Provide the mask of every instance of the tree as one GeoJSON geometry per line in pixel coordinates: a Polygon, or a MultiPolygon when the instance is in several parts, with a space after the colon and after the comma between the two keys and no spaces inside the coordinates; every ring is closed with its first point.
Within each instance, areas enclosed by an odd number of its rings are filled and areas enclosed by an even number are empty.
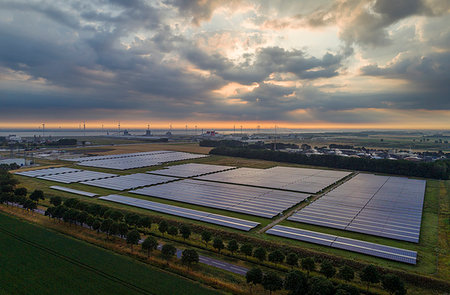
{"type": "Polygon", "coordinates": [[[178,236],[178,228],[174,226],[170,226],[167,231],[169,235],[171,235],[175,237],[177,234],[178,236]]]}
{"type": "Polygon", "coordinates": [[[234,254],[234,252],[238,250],[239,247],[237,241],[233,239],[234,240],[229,241],[227,247],[228,250],[233,254],[234,254]]]}
{"type": "Polygon", "coordinates": [[[202,239],[205,243],[205,247],[207,247],[210,240],[211,240],[212,236],[211,232],[205,231],[204,230],[201,234],[201,237],[202,239]]]}
{"type": "Polygon", "coordinates": [[[341,284],[337,286],[335,295],[358,295],[360,294],[359,289],[353,286],[344,284],[341,284]]]}
{"type": "Polygon", "coordinates": [[[148,258],[150,256],[150,252],[157,249],[158,244],[157,240],[153,237],[152,236],[149,236],[143,241],[142,246],[141,244],[143,250],[147,251],[148,258]]]}
{"type": "Polygon", "coordinates": [[[172,256],[174,256],[176,252],[176,248],[173,245],[169,244],[165,244],[166,245],[163,245],[161,250],[162,256],[167,260],[167,264],[168,262],[172,256]]]}
{"type": "Polygon", "coordinates": [[[220,237],[216,237],[213,241],[213,247],[218,250],[219,254],[224,247],[224,244],[221,238],[220,237]]]}
{"type": "Polygon", "coordinates": [[[27,194],[27,189],[22,187],[20,188],[18,188],[14,190],[14,194],[17,196],[24,196],[24,198],[27,194]]]}
{"type": "Polygon", "coordinates": [[[94,221],[95,223],[95,218],[91,215],[89,214],[87,218],[86,219],[86,224],[91,228],[92,228],[94,221]]]}
{"type": "Polygon", "coordinates": [[[62,204],[62,198],[58,196],[55,196],[50,198],[50,203],[54,205],[54,206],[58,206],[62,204]]]}
{"type": "Polygon", "coordinates": [[[129,229],[127,224],[122,222],[120,223],[119,224],[119,234],[121,237],[125,237],[127,234],[129,229]]]}
{"type": "Polygon", "coordinates": [[[298,255],[295,253],[289,253],[286,258],[286,263],[291,266],[293,267],[298,266],[298,255]]]}
{"type": "Polygon", "coordinates": [[[125,215],[125,221],[128,225],[132,226],[136,226],[138,223],[140,219],[139,215],[138,215],[134,213],[129,213],[125,215]]]}
{"type": "Polygon", "coordinates": [[[354,270],[350,267],[346,265],[342,267],[341,267],[339,271],[339,277],[343,279],[348,282],[352,281],[354,278],[354,270]]]}
{"type": "Polygon", "coordinates": [[[146,216],[142,218],[140,218],[140,224],[138,224],[142,227],[147,228],[151,228],[152,220],[150,217],[146,216]]]}
{"type": "Polygon", "coordinates": [[[130,230],[132,231],[128,232],[126,239],[127,244],[130,244],[131,248],[132,252],[133,250],[133,245],[137,245],[140,239],[140,235],[138,231],[136,230],[130,230]]]}
{"type": "Polygon", "coordinates": [[[336,272],[336,270],[333,266],[330,261],[326,260],[324,260],[321,264],[320,273],[321,273],[329,279],[330,278],[334,276],[336,272]]]}
{"type": "Polygon", "coordinates": [[[109,230],[109,234],[113,236],[114,236],[118,234],[119,234],[119,223],[115,222],[113,222],[110,227],[109,230]]]}
{"type": "Polygon", "coordinates": [[[180,228],[180,232],[184,240],[190,237],[191,233],[191,228],[186,225],[182,225],[180,228]]]}
{"type": "Polygon", "coordinates": [[[290,294],[295,295],[305,294],[307,292],[308,288],[308,283],[306,275],[302,272],[297,270],[293,270],[289,272],[285,278],[284,283],[284,287],[285,289],[290,291],[290,294]]]}
{"type": "Polygon", "coordinates": [[[43,200],[45,199],[43,191],[39,190],[34,190],[29,197],[32,200],[36,202],[39,202],[39,200],[43,200]]]}
{"type": "Polygon", "coordinates": [[[82,225],[85,223],[88,216],[88,213],[84,211],[79,211],[76,217],[77,222],[79,222],[81,226],[82,225]]]}
{"type": "Polygon", "coordinates": [[[281,290],[283,286],[283,281],[279,275],[274,272],[270,271],[270,272],[264,274],[261,282],[265,290],[269,290],[269,291],[271,295],[273,290],[274,291],[281,290]]]}
{"type": "Polygon", "coordinates": [[[168,228],[168,223],[164,220],[163,220],[159,223],[158,228],[159,232],[160,231],[163,236],[164,236],[164,233],[167,232],[168,228]]]}
{"type": "Polygon", "coordinates": [[[118,211],[114,211],[110,214],[110,218],[114,220],[115,221],[120,221],[122,220],[124,215],[123,216],[122,212],[118,211]]]}
{"type": "Polygon", "coordinates": [[[247,243],[248,244],[245,244],[241,245],[240,249],[240,253],[241,252],[246,256],[251,256],[253,252],[253,247],[252,245],[247,243]]]}
{"type": "Polygon", "coordinates": [[[31,200],[26,200],[26,201],[23,205],[24,208],[28,211],[28,210],[32,211],[36,209],[37,209],[37,204],[31,200]]]}
{"type": "Polygon", "coordinates": [[[308,257],[301,260],[301,264],[302,268],[306,270],[307,272],[307,276],[309,277],[310,272],[315,270],[315,264],[314,260],[310,257],[308,257]]]}
{"type": "Polygon", "coordinates": [[[94,230],[97,230],[98,233],[101,226],[102,222],[101,224],[100,220],[97,219],[93,222],[92,227],[94,230]]]}
{"type": "Polygon", "coordinates": [[[199,256],[197,252],[193,249],[185,249],[182,253],[182,255],[181,260],[183,264],[186,264],[190,269],[191,264],[200,262],[199,261],[199,256]]]}
{"type": "Polygon", "coordinates": [[[389,294],[402,295],[406,294],[406,290],[403,281],[397,276],[393,274],[388,274],[384,275],[381,281],[382,282],[382,286],[385,290],[389,292],[389,294]]]}
{"type": "Polygon", "coordinates": [[[250,290],[252,289],[252,285],[256,285],[261,283],[262,281],[263,273],[260,268],[255,267],[255,268],[250,269],[246,274],[246,280],[249,285],[250,283],[250,290]]]}
{"type": "Polygon", "coordinates": [[[262,262],[263,261],[266,259],[266,250],[264,248],[260,247],[256,249],[255,250],[253,254],[253,256],[262,262]]]}
{"type": "Polygon", "coordinates": [[[283,262],[285,257],[283,253],[281,251],[277,250],[273,251],[274,252],[269,253],[268,258],[269,261],[275,263],[281,263],[283,262]]]}
{"type": "Polygon", "coordinates": [[[378,271],[376,267],[372,265],[369,265],[365,267],[360,274],[360,279],[367,284],[367,291],[368,293],[371,284],[375,284],[379,282],[380,280],[380,276],[378,271]]]}
{"type": "Polygon", "coordinates": [[[109,230],[113,222],[113,220],[111,219],[106,219],[101,223],[100,230],[101,231],[107,234],[108,237],[109,235],[109,230]]]}
{"type": "Polygon", "coordinates": [[[309,295],[334,295],[334,289],[333,285],[329,280],[322,277],[314,277],[311,281],[310,286],[309,295]]]}

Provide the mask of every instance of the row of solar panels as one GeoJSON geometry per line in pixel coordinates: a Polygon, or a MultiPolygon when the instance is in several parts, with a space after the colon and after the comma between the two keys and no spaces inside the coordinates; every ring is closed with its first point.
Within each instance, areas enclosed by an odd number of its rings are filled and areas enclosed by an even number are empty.
{"type": "Polygon", "coordinates": [[[62,191],[71,193],[80,195],[89,197],[93,197],[97,196],[97,194],[89,192],[73,189],[65,187],[57,186],[50,186],[51,189],[62,191]]]}
{"type": "Polygon", "coordinates": [[[351,174],[350,172],[337,171],[314,169],[300,168],[284,167],[278,166],[268,169],[240,168],[199,177],[198,179],[228,183],[248,185],[269,188],[311,193],[315,193],[335,183],[341,179],[351,174]]]}
{"type": "Polygon", "coordinates": [[[69,173],[74,172],[81,171],[80,169],[76,169],[64,167],[60,167],[56,168],[49,168],[41,169],[26,171],[15,172],[15,174],[24,176],[33,177],[38,177],[43,176],[60,174],[65,173],[69,173]]]}
{"type": "Polygon", "coordinates": [[[118,175],[114,174],[99,172],[84,170],[80,170],[74,172],[51,175],[40,176],[37,178],[41,179],[53,181],[57,182],[66,183],[66,184],[71,183],[92,180],[113,177],[117,176],[118,175]]]}
{"type": "Polygon", "coordinates": [[[202,181],[196,180],[186,179],[180,181],[172,182],[156,186],[146,187],[129,192],[133,193],[177,201],[209,207],[264,217],[271,218],[302,201],[310,195],[300,193],[274,190],[229,184],[202,181]]]}
{"type": "Polygon", "coordinates": [[[378,176],[369,174],[360,174],[328,193],[313,203],[291,216],[288,220],[335,228],[395,239],[418,243],[420,234],[423,201],[426,181],[397,177],[378,176]]]}
{"type": "Polygon", "coordinates": [[[73,158],[65,159],[68,161],[81,162],[85,161],[100,160],[107,159],[124,158],[140,156],[151,155],[166,153],[170,153],[173,151],[150,151],[152,152],[147,152],[127,153],[110,155],[94,156],[81,157],[77,158],[73,158]]]}
{"type": "Polygon", "coordinates": [[[213,165],[207,164],[187,163],[189,164],[176,165],[167,167],[159,170],[149,171],[147,173],[163,175],[169,176],[180,177],[184,177],[184,178],[197,176],[204,175],[217,172],[228,170],[236,168],[231,166],[213,165]]]}
{"type": "Polygon", "coordinates": [[[116,177],[80,182],[83,184],[110,189],[123,191],[124,190],[135,189],[135,188],[147,186],[164,183],[179,179],[176,178],[165,176],[148,174],[144,173],[135,173],[137,174],[124,175],[116,177]]]}
{"type": "Polygon", "coordinates": [[[259,225],[259,223],[251,221],[211,213],[197,210],[189,209],[181,207],[159,203],[145,200],[117,195],[111,195],[107,196],[101,197],[99,199],[110,201],[127,205],[146,209],[158,212],[172,215],[186,218],[219,225],[245,231],[248,231],[259,225]]]}
{"type": "Polygon", "coordinates": [[[373,243],[327,234],[279,225],[277,225],[265,232],[269,234],[317,244],[364,254],[387,259],[410,264],[416,264],[417,258],[417,252],[409,250],[373,243]]]}
{"type": "Polygon", "coordinates": [[[133,156],[133,157],[120,158],[104,159],[85,161],[80,162],[79,165],[84,166],[112,169],[120,170],[124,170],[158,165],[165,163],[184,160],[194,159],[206,157],[209,155],[187,153],[183,152],[168,152],[170,153],[149,154],[133,156]]]}

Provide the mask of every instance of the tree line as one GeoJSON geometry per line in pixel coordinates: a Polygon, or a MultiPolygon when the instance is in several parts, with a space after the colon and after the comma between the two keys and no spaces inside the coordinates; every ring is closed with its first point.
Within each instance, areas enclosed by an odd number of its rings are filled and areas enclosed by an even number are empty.
{"type": "Polygon", "coordinates": [[[232,147],[218,146],[210,151],[210,154],[266,160],[280,162],[284,162],[341,169],[355,170],[418,177],[440,179],[449,179],[450,175],[450,160],[440,160],[432,162],[415,162],[403,160],[371,159],[364,158],[344,157],[332,155],[308,155],[296,153],[290,153],[261,149],[256,149],[244,147],[232,147]]]}

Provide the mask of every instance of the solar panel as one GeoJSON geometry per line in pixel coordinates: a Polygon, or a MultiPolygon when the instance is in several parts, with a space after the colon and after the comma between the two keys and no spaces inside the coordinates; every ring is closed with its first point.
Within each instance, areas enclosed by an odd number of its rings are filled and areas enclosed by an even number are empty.
{"type": "Polygon", "coordinates": [[[202,181],[189,179],[129,191],[132,193],[177,201],[242,213],[269,218],[273,217],[302,201],[310,195],[306,194],[252,187],[241,186],[237,185],[202,181]]]}
{"type": "Polygon", "coordinates": [[[417,256],[417,252],[413,251],[389,246],[358,240],[332,235],[301,229],[277,225],[266,231],[267,234],[313,243],[364,254],[387,259],[412,264],[416,264],[417,256]]]}
{"type": "Polygon", "coordinates": [[[395,239],[418,243],[419,239],[424,195],[426,182],[421,180],[410,179],[403,177],[380,176],[369,174],[358,174],[358,175],[331,191],[303,209],[290,216],[288,220],[336,228],[395,239]]]}
{"type": "Polygon", "coordinates": [[[50,188],[57,190],[71,193],[85,196],[89,197],[93,197],[98,195],[97,194],[89,192],[73,189],[65,187],[57,186],[50,186],[50,188]]]}
{"type": "Polygon", "coordinates": [[[223,226],[241,230],[248,231],[259,225],[259,223],[247,220],[225,216],[202,211],[185,208],[171,205],[163,204],[146,200],[145,200],[117,195],[110,195],[98,198],[100,199],[128,205],[142,208],[154,211],[191,219],[223,226]]]}
{"type": "Polygon", "coordinates": [[[167,167],[164,169],[149,171],[147,173],[164,175],[178,177],[191,177],[204,175],[212,173],[219,172],[236,168],[237,167],[204,164],[188,163],[189,164],[176,165],[167,167]]]}
{"type": "Polygon", "coordinates": [[[85,170],[81,170],[73,172],[69,173],[65,173],[52,175],[41,176],[37,178],[47,180],[58,182],[65,183],[72,183],[76,182],[92,180],[105,178],[117,176],[116,174],[105,173],[85,170]]]}
{"type": "Polygon", "coordinates": [[[144,153],[136,153],[132,154],[118,155],[115,157],[108,157],[102,156],[99,158],[86,160],[82,160],[78,165],[85,166],[95,167],[119,170],[123,170],[159,165],[165,163],[177,161],[201,158],[209,156],[202,154],[195,154],[183,152],[148,152],[144,153]]]}
{"type": "Polygon", "coordinates": [[[68,168],[64,167],[59,167],[57,168],[50,168],[33,170],[17,172],[15,172],[15,174],[24,176],[33,177],[37,177],[51,175],[59,174],[64,173],[68,173],[80,171],[79,169],[68,168]]]}
{"type": "Polygon", "coordinates": [[[198,177],[196,179],[227,183],[249,185],[258,187],[278,189],[288,190],[298,192],[316,193],[333,184],[343,178],[351,174],[350,172],[324,170],[316,169],[281,167],[277,166],[269,169],[241,168],[211,174],[198,177]]]}
{"type": "Polygon", "coordinates": [[[177,180],[177,178],[165,176],[147,174],[143,173],[135,173],[137,174],[123,175],[109,178],[80,182],[83,184],[99,187],[116,190],[123,190],[134,189],[140,187],[147,186],[164,183],[170,181],[177,180]]]}

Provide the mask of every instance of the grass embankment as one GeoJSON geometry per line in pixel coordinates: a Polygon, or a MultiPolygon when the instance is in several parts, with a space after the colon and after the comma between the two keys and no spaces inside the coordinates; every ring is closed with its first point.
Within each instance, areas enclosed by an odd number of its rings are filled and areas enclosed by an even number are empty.
{"type": "Polygon", "coordinates": [[[217,294],[216,290],[209,289],[189,280],[157,269],[125,256],[118,255],[109,251],[63,235],[33,224],[0,214],[0,264],[2,268],[2,274],[0,278],[0,293],[7,294],[217,294]]]}

